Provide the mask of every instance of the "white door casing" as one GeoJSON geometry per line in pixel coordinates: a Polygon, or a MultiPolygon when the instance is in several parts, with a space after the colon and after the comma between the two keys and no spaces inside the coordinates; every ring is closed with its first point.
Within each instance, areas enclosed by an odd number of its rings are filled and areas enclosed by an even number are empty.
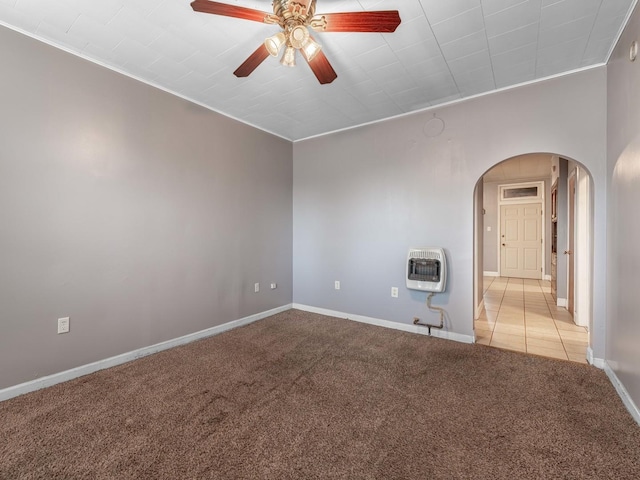
{"type": "Polygon", "coordinates": [[[542,279],[542,208],[541,203],[523,203],[519,204],[503,204],[500,208],[501,225],[500,232],[500,258],[501,276],[506,277],[537,279],[542,279]]]}

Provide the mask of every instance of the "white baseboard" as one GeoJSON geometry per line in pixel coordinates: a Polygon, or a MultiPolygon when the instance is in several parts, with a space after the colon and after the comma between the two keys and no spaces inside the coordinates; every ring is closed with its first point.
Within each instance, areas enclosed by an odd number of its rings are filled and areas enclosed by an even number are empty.
{"type": "Polygon", "coordinates": [[[178,346],[225,332],[291,309],[293,305],[289,304],[271,310],[259,313],[207,329],[129,352],[40,378],[0,390],[0,402],[5,400],[24,394],[44,388],[108,368],[115,366],[178,346]]]}
{"type": "Polygon", "coordinates": [[[483,276],[488,277],[500,277],[499,272],[488,271],[484,271],[483,274],[483,276]]]}
{"type": "Polygon", "coordinates": [[[550,281],[551,281],[552,277],[551,279],[551,275],[543,275],[543,280],[550,281]]]}
{"type": "Polygon", "coordinates": [[[594,357],[594,353],[592,348],[588,347],[586,352],[587,356],[587,360],[589,364],[597,368],[601,369],[605,369],[606,365],[606,363],[604,359],[594,357]]]}
{"type": "MultiPolygon", "coordinates": [[[[292,308],[300,310],[354,321],[387,328],[413,333],[428,335],[427,328],[411,324],[406,324],[369,317],[336,311],[294,303],[292,308]]],[[[431,329],[431,336],[455,341],[463,343],[474,343],[474,337],[469,335],[465,335],[445,330],[435,329],[431,329]]]]}
{"type": "Polygon", "coordinates": [[[477,307],[475,313],[474,319],[476,319],[477,320],[481,314],[483,309],[484,309],[484,299],[481,299],[480,303],[477,307]]]}
{"type": "Polygon", "coordinates": [[[625,406],[636,422],[640,425],[640,411],[637,406],[634,402],[626,389],[613,370],[606,361],[604,364],[604,370],[617,392],[621,398],[625,406]]]}
{"type": "Polygon", "coordinates": [[[556,304],[558,307],[562,307],[566,308],[568,304],[568,300],[564,298],[559,298],[558,296],[556,304]]]}

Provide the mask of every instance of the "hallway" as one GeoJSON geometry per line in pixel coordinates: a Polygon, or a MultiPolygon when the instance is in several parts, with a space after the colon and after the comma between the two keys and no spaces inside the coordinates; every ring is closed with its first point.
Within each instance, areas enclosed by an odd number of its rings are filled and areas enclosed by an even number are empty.
{"type": "Polygon", "coordinates": [[[479,318],[474,322],[476,342],[483,345],[582,363],[586,363],[586,353],[588,342],[588,333],[586,328],[575,325],[571,316],[565,308],[557,307],[550,291],[550,281],[495,277],[484,277],[483,297],[485,306],[479,318]]]}

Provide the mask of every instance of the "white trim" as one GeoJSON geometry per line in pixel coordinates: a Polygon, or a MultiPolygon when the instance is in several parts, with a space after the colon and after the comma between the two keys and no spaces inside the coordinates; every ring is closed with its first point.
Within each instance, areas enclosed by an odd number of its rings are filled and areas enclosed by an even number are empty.
{"type": "Polygon", "coordinates": [[[482,298],[479,304],[476,308],[475,315],[474,319],[478,319],[480,316],[484,307],[484,299],[482,298]]]}
{"type": "Polygon", "coordinates": [[[609,364],[605,360],[604,365],[604,370],[609,379],[613,385],[624,404],[627,409],[637,423],[640,424],[640,411],[636,405],[626,389],[609,364]]]}
{"type": "Polygon", "coordinates": [[[256,314],[190,334],[108,358],[74,368],[0,390],[0,402],[5,400],[83,376],[101,370],[115,366],[178,346],[225,332],[291,309],[293,305],[287,305],[256,314]]]}
{"type": "Polygon", "coordinates": [[[545,181],[528,181],[524,182],[500,183],[498,184],[499,204],[524,204],[541,202],[544,200],[545,186],[545,181]],[[534,186],[538,188],[536,196],[525,197],[505,198],[504,195],[505,190],[519,188],[535,187],[534,186]]]}
{"type": "Polygon", "coordinates": [[[499,272],[488,271],[484,271],[483,274],[483,276],[488,277],[500,277],[499,272]]]}
{"type": "Polygon", "coordinates": [[[544,275],[543,276],[543,280],[550,281],[551,281],[551,275],[546,274],[544,275]]]}
{"type": "Polygon", "coordinates": [[[638,0],[634,0],[627,13],[620,27],[616,37],[610,48],[605,61],[605,65],[608,65],[614,50],[618,44],[623,33],[625,29],[628,24],[638,2],[638,0]]]}
{"type": "Polygon", "coordinates": [[[568,302],[569,301],[565,298],[562,298],[558,297],[556,302],[556,306],[560,307],[567,308],[568,302]]]}
{"type": "Polygon", "coordinates": [[[587,349],[586,355],[588,363],[593,366],[600,369],[605,369],[606,364],[604,359],[594,357],[594,353],[592,348],[589,346],[587,349]]]}
{"type": "Polygon", "coordinates": [[[502,228],[501,207],[505,205],[524,204],[539,204],[541,212],[541,246],[540,244],[541,264],[540,279],[544,279],[544,271],[546,263],[546,220],[547,216],[546,207],[546,184],[547,180],[534,180],[530,181],[517,183],[506,183],[498,182],[497,187],[498,202],[497,203],[497,242],[496,246],[497,250],[498,272],[498,276],[502,276],[502,259],[501,238],[502,228]],[[502,199],[502,193],[504,188],[522,186],[530,186],[535,185],[539,187],[539,196],[534,198],[516,199],[502,199]]]}
{"type": "MultiPolygon", "coordinates": [[[[57,43],[16,26],[0,20],[0,25],[46,44],[133,79],[188,101],[209,110],[290,142],[295,143],[334,134],[384,122],[451,106],[467,101],[551,80],[601,67],[606,67],[610,57],[634,9],[631,7],[620,30],[616,41],[611,48],[606,61],[602,63],[587,66],[537,79],[532,80],[456,99],[436,105],[426,107],[397,115],[334,130],[320,133],[297,139],[292,139],[241,119],[186,96],[125,71],[119,68],[57,43]]],[[[634,8],[637,1],[634,0],[634,8]]]]}
{"type": "MultiPolygon", "coordinates": [[[[427,328],[416,325],[410,324],[404,324],[392,321],[357,315],[315,307],[294,303],[292,308],[300,310],[354,321],[387,328],[413,333],[427,335],[427,328]]],[[[469,344],[474,343],[474,337],[469,335],[465,335],[445,330],[435,329],[431,329],[431,336],[469,344]]]]}

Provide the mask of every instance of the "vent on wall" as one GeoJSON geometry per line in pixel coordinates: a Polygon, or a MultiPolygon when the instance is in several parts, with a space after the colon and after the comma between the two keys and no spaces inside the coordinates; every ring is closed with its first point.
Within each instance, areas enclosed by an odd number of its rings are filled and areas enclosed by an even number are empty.
{"type": "Polygon", "coordinates": [[[406,274],[406,288],[429,292],[444,292],[446,284],[446,257],[443,248],[413,248],[408,251],[406,274]]]}

